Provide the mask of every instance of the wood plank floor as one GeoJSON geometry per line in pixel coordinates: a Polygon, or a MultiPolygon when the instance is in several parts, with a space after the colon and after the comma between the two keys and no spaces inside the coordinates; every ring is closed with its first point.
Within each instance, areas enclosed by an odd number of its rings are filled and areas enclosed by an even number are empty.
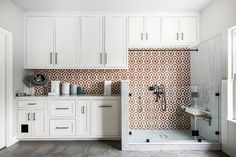
{"type": "Polygon", "coordinates": [[[8,148],[6,148],[0,151],[0,157],[229,157],[220,151],[165,151],[149,152],[127,151],[120,151],[121,145],[120,147],[120,142],[114,141],[57,141],[43,142],[45,141],[39,142],[30,142],[19,142],[8,148]]]}

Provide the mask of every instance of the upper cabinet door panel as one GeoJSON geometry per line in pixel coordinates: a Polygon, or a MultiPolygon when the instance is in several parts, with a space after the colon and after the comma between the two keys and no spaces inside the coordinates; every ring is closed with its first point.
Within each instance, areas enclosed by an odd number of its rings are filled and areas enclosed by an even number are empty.
{"type": "Polygon", "coordinates": [[[126,17],[118,16],[116,17],[105,17],[105,63],[105,67],[108,68],[126,68],[128,63],[127,62],[127,52],[128,54],[127,47],[127,37],[126,32],[127,28],[126,21],[126,17]]]}
{"type": "Polygon", "coordinates": [[[78,51],[78,43],[79,45],[78,36],[78,17],[56,17],[55,20],[55,41],[56,45],[55,50],[55,65],[58,66],[69,67],[73,67],[77,65],[77,63],[78,57],[77,59],[78,51]]]}
{"type": "Polygon", "coordinates": [[[128,24],[128,29],[129,33],[128,40],[129,43],[139,43],[143,42],[144,38],[144,18],[140,16],[141,17],[129,17],[128,24]]]}
{"type": "Polygon", "coordinates": [[[89,16],[87,17],[81,17],[80,38],[80,48],[79,63],[81,68],[102,68],[103,66],[102,60],[103,46],[103,22],[102,17],[98,16],[89,16]]]}
{"type": "Polygon", "coordinates": [[[179,39],[179,18],[177,17],[163,17],[162,22],[162,42],[166,42],[170,43],[177,42],[179,39]]]}
{"type": "Polygon", "coordinates": [[[180,35],[181,35],[180,39],[181,41],[186,43],[189,42],[197,42],[198,38],[197,40],[197,31],[198,33],[197,24],[197,17],[181,17],[180,20],[180,35]]]}
{"type": "Polygon", "coordinates": [[[148,42],[155,43],[159,43],[161,38],[161,18],[159,17],[151,16],[153,17],[149,16],[151,17],[146,17],[145,20],[145,41],[148,42]]]}
{"type": "Polygon", "coordinates": [[[52,60],[53,46],[53,18],[51,17],[27,17],[26,22],[26,68],[32,68],[36,67],[37,68],[41,67],[41,68],[45,67],[46,68],[50,66],[53,66],[52,60]]]}

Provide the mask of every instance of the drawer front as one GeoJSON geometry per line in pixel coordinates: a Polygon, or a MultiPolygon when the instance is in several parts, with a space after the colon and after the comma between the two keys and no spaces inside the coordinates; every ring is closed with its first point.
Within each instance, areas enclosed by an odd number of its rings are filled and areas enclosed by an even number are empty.
{"type": "Polygon", "coordinates": [[[75,120],[50,120],[50,136],[74,136],[75,134],[75,120]]]}
{"type": "Polygon", "coordinates": [[[75,115],[75,101],[66,101],[63,100],[59,101],[50,101],[50,116],[53,117],[74,117],[75,115]]]}
{"type": "Polygon", "coordinates": [[[19,100],[18,103],[18,108],[47,108],[47,101],[27,101],[29,100],[25,101],[19,100]]]}
{"type": "Polygon", "coordinates": [[[92,134],[95,136],[119,136],[120,132],[120,113],[121,115],[120,106],[120,101],[116,100],[94,100],[93,103],[93,126],[92,124],[93,129],[92,134]]]}

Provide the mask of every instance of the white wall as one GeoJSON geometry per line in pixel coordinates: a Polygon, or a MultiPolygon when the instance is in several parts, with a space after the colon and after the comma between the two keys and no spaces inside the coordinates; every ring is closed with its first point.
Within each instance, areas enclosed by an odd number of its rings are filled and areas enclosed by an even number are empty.
{"type": "MultiPolygon", "coordinates": [[[[222,52],[221,50],[222,64],[221,68],[222,74],[222,78],[227,78],[228,69],[227,58],[228,51],[227,50],[228,43],[227,42],[227,29],[235,25],[236,25],[236,0],[215,0],[211,3],[200,12],[200,31],[201,41],[204,41],[220,33],[222,37],[221,40],[221,46],[222,52]]],[[[221,133],[224,138],[223,141],[223,150],[225,151],[232,156],[236,156],[235,147],[236,143],[236,139],[234,138],[235,134],[236,124],[231,122],[227,121],[227,100],[226,103],[222,103],[221,106],[221,127],[223,132],[221,133]]]]}
{"type": "Polygon", "coordinates": [[[222,55],[223,59],[222,68],[222,78],[227,78],[227,29],[235,25],[236,25],[236,0],[213,0],[213,2],[211,3],[200,12],[200,41],[204,41],[220,33],[221,33],[222,37],[222,55]]]}
{"type": "MultiPolygon", "coordinates": [[[[23,40],[24,32],[24,22],[23,17],[24,19],[24,14],[23,10],[18,7],[9,0],[0,0],[0,27],[4,28],[9,31],[13,32],[13,63],[14,73],[13,72],[14,81],[13,85],[14,91],[13,95],[17,91],[22,91],[23,89],[23,85],[22,80],[24,72],[23,67],[24,55],[23,51],[24,45],[23,40]]],[[[12,136],[15,136],[15,132],[11,132],[12,136]]],[[[15,126],[14,122],[13,123],[14,128],[16,125],[15,126]]]]}
{"type": "Polygon", "coordinates": [[[14,61],[13,59],[14,65],[14,91],[21,91],[23,88],[22,80],[24,71],[23,68],[24,55],[23,54],[24,44],[23,40],[24,34],[24,13],[22,9],[17,6],[9,0],[0,0],[0,26],[12,32],[13,32],[13,47],[14,61]]]}

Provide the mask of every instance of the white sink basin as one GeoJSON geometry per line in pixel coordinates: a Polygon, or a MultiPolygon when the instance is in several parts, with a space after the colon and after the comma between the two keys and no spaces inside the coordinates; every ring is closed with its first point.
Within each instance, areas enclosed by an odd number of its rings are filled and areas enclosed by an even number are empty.
{"type": "Polygon", "coordinates": [[[209,112],[198,109],[199,108],[186,107],[185,110],[185,112],[196,116],[205,115],[209,114],[209,112]]]}

